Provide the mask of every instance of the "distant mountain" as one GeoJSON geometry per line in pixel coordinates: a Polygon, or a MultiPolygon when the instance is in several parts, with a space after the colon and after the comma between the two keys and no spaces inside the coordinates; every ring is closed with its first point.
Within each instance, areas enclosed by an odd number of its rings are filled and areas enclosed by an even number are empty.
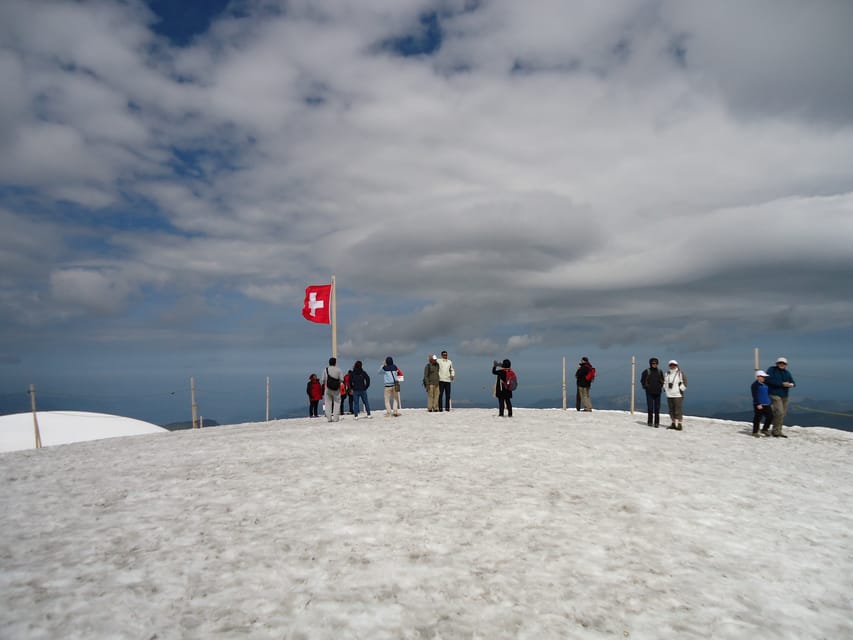
{"type": "MultiPolygon", "coordinates": [[[[189,429],[193,427],[192,421],[184,421],[180,422],[174,422],[162,426],[170,431],[189,429]]],[[[204,428],[216,426],[220,426],[220,423],[214,420],[208,418],[204,418],[204,422],[203,424],[204,428]]]]}

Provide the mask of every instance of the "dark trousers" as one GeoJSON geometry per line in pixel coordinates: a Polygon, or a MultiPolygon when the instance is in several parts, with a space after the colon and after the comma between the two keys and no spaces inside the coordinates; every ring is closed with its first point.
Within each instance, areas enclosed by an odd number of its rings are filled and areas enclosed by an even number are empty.
{"type": "Polygon", "coordinates": [[[512,417],[512,408],[511,397],[506,396],[504,393],[498,393],[497,395],[499,407],[499,416],[504,416],[505,412],[508,417],[512,417]]]}
{"type": "Polygon", "coordinates": [[[348,403],[349,413],[352,414],[353,412],[353,402],[354,402],[352,393],[348,393],[348,403]]]}
{"type": "Polygon", "coordinates": [[[761,422],[763,417],[763,430],[768,430],[773,419],[774,414],[771,405],[762,405],[762,409],[759,409],[754,405],[753,429],[752,433],[758,433],[761,422]]]}
{"type": "Polygon", "coordinates": [[[655,394],[646,392],[648,419],[648,424],[660,425],[661,393],[655,394]]]}
{"type": "Polygon", "coordinates": [[[309,417],[318,417],[318,412],[319,400],[310,400],[309,411],[309,417]]]}
{"type": "Polygon", "coordinates": [[[441,411],[443,406],[444,411],[450,411],[451,382],[439,381],[439,394],[438,407],[441,411]]]}

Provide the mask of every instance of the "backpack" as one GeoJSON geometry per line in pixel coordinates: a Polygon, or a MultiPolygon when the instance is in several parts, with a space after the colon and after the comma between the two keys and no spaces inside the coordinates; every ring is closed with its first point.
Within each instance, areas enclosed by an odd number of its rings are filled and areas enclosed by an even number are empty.
{"type": "Polygon", "coordinates": [[[329,376],[328,371],[328,367],[326,370],[327,377],[326,375],[326,388],[332,390],[336,390],[340,389],[340,383],[341,383],[340,379],[329,376]]]}
{"type": "Polygon", "coordinates": [[[596,370],[594,367],[590,367],[590,369],[587,373],[585,377],[586,381],[592,382],[595,380],[596,370]]]}
{"type": "Polygon", "coordinates": [[[512,369],[506,369],[506,377],[504,382],[504,386],[506,390],[511,391],[515,391],[518,385],[518,381],[517,377],[515,373],[512,369]]]}

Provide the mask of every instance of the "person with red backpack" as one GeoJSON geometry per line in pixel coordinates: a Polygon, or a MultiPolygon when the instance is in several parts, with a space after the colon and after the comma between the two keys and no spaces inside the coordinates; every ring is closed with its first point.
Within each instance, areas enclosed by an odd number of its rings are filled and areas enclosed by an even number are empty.
{"type": "Polygon", "coordinates": [[[493,363],[492,374],[497,376],[495,388],[495,395],[498,400],[499,417],[504,417],[506,410],[506,417],[512,417],[512,392],[516,384],[517,377],[511,368],[511,361],[505,358],[501,363],[494,359],[493,363]]]}
{"type": "Polygon", "coordinates": [[[595,378],[595,369],[591,364],[588,358],[583,356],[576,372],[577,388],[583,411],[588,412],[592,412],[592,406],[590,396],[590,387],[595,378]]]}

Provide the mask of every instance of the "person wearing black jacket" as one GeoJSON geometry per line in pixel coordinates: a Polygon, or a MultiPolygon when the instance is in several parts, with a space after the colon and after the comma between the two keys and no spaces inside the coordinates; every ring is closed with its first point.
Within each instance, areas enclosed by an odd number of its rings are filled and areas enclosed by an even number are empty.
{"type": "Polygon", "coordinates": [[[592,370],[592,366],[587,357],[583,357],[576,372],[577,388],[578,393],[582,407],[582,411],[589,412],[593,411],[590,397],[590,389],[591,385],[590,374],[592,370]]]}
{"type": "Polygon", "coordinates": [[[511,368],[511,360],[505,359],[501,362],[494,360],[493,363],[492,374],[497,376],[495,390],[495,395],[498,400],[499,412],[498,417],[504,417],[506,409],[506,417],[512,418],[512,391],[507,384],[507,370],[511,368]]]}
{"type": "Polygon", "coordinates": [[[644,370],[641,376],[641,385],[646,393],[648,417],[647,424],[654,427],[659,428],[660,422],[660,415],[661,397],[664,381],[664,374],[658,368],[659,362],[658,358],[652,357],[649,361],[649,368],[644,370]]]}
{"type": "Polygon", "coordinates": [[[367,394],[367,390],[370,384],[370,378],[366,371],[364,371],[362,361],[359,360],[354,363],[354,367],[349,376],[352,393],[351,397],[354,401],[354,419],[358,419],[360,408],[360,401],[363,401],[367,417],[371,418],[371,412],[367,394]]]}

